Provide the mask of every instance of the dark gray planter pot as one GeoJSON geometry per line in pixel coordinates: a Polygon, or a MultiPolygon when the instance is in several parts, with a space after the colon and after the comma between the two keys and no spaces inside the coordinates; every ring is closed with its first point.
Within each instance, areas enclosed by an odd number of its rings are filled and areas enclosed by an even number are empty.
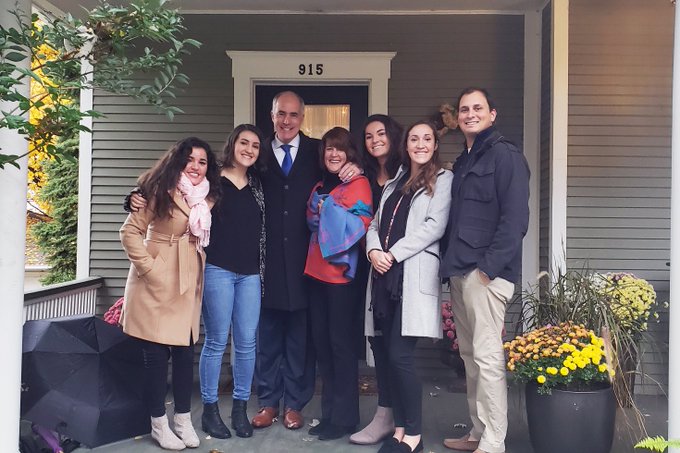
{"type": "Polygon", "coordinates": [[[616,403],[611,386],[590,391],[569,391],[552,389],[552,395],[541,395],[537,393],[537,383],[531,382],[526,385],[526,406],[530,438],[535,453],[609,453],[612,446],[616,411],[616,403]]]}

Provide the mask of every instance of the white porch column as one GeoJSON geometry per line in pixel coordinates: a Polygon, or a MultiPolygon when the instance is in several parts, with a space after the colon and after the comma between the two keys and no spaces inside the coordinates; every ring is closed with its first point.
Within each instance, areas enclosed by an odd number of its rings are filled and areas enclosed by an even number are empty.
{"type": "MultiPolygon", "coordinates": [[[[3,371],[0,375],[0,398],[3,408],[3,421],[0,425],[0,452],[17,452],[19,442],[22,325],[23,314],[26,212],[27,172],[27,158],[19,160],[20,169],[7,165],[4,170],[0,170],[0,213],[0,229],[3,239],[3,249],[0,255],[0,288],[2,288],[2,316],[0,316],[0,331],[3,335],[3,346],[0,350],[0,361],[3,365],[3,371]]],[[[28,143],[15,131],[0,128],[0,146],[3,154],[23,155],[28,151],[28,143]]],[[[16,27],[15,19],[6,12],[18,7],[30,16],[31,0],[0,0],[0,23],[4,28],[16,27]]],[[[15,106],[7,102],[0,102],[0,110],[9,111],[15,106]]],[[[21,89],[23,95],[28,96],[29,89],[28,82],[21,89]]],[[[30,61],[23,61],[24,67],[29,68],[30,61]]]]}
{"type": "MultiPolygon", "coordinates": [[[[675,22],[672,91],[672,139],[671,143],[672,157],[671,219],[671,239],[670,298],[669,321],[669,339],[668,414],[668,439],[680,439],[680,366],[680,304],[680,287],[676,284],[680,278],[680,6],[675,4],[675,22]]],[[[668,452],[680,452],[679,448],[670,448],[668,452]]]]}
{"type": "MultiPolygon", "coordinates": [[[[79,168],[78,183],[77,253],[76,278],[81,279],[89,277],[90,239],[91,201],[92,183],[91,179],[92,171],[92,133],[81,131],[79,135],[79,153],[78,164],[79,168]]],[[[80,91],[80,107],[81,111],[93,110],[93,89],[87,88],[80,91]]],[[[85,74],[88,81],[92,80],[92,66],[87,60],[82,59],[81,73],[85,74]]],[[[90,116],[81,120],[81,124],[92,130],[93,120],[90,116]]]]}
{"type": "Polygon", "coordinates": [[[524,139],[524,152],[531,173],[529,207],[530,217],[528,230],[523,242],[522,267],[522,290],[528,290],[536,284],[539,271],[539,225],[540,203],[540,155],[541,73],[542,11],[530,11],[524,14],[524,127],[523,135],[524,139]]]}
{"type": "Polygon", "coordinates": [[[551,104],[551,163],[550,186],[550,265],[553,270],[566,269],[567,235],[567,168],[568,126],[568,93],[569,89],[568,80],[569,58],[569,0],[552,0],[552,46],[551,53],[552,57],[551,104]]]}

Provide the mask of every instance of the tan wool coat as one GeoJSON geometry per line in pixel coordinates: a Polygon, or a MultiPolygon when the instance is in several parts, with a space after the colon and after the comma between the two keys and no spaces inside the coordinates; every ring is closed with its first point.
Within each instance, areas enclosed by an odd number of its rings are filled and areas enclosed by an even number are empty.
{"type": "Polygon", "coordinates": [[[131,263],[125,290],[125,299],[121,319],[124,332],[132,336],[161,344],[187,346],[191,337],[194,343],[198,340],[205,260],[205,253],[196,243],[196,238],[188,232],[188,218],[190,210],[180,193],[175,193],[170,217],[162,218],[155,217],[152,206],[130,214],[120,230],[121,242],[131,263]]]}

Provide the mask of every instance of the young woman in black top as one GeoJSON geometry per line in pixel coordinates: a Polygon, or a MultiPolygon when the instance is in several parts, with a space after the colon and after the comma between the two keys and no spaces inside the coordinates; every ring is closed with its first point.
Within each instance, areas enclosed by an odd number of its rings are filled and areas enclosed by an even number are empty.
{"type": "Polygon", "coordinates": [[[223,150],[221,176],[221,198],[212,211],[211,243],[206,249],[207,259],[204,288],[202,312],[205,329],[205,340],[199,363],[200,386],[204,409],[202,420],[202,430],[214,437],[227,439],[231,435],[218,413],[218,385],[221,365],[231,324],[234,345],[232,427],[239,437],[252,437],[252,428],[246,413],[254,372],[256,352],[256,333],[258,325],[264,274],[265,241],[264,218],[264,197],[260,181],[254,169],[260,155],[260,147],[263,141],[261,132],[255,126],[244,124],[236,127],[229,137],[223,150]]]}

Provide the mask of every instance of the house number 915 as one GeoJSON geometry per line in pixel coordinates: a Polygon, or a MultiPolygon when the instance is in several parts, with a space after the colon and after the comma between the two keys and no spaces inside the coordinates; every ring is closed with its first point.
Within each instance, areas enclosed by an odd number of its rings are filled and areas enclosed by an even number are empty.
{"type": "Polygon", "coordinates": [[[299,75],[322,75],[324,70],[323,68],[323,64],[321,63],[314,64],[310,63],[311,64],[299,64],[298,71],[299,75]]]}

